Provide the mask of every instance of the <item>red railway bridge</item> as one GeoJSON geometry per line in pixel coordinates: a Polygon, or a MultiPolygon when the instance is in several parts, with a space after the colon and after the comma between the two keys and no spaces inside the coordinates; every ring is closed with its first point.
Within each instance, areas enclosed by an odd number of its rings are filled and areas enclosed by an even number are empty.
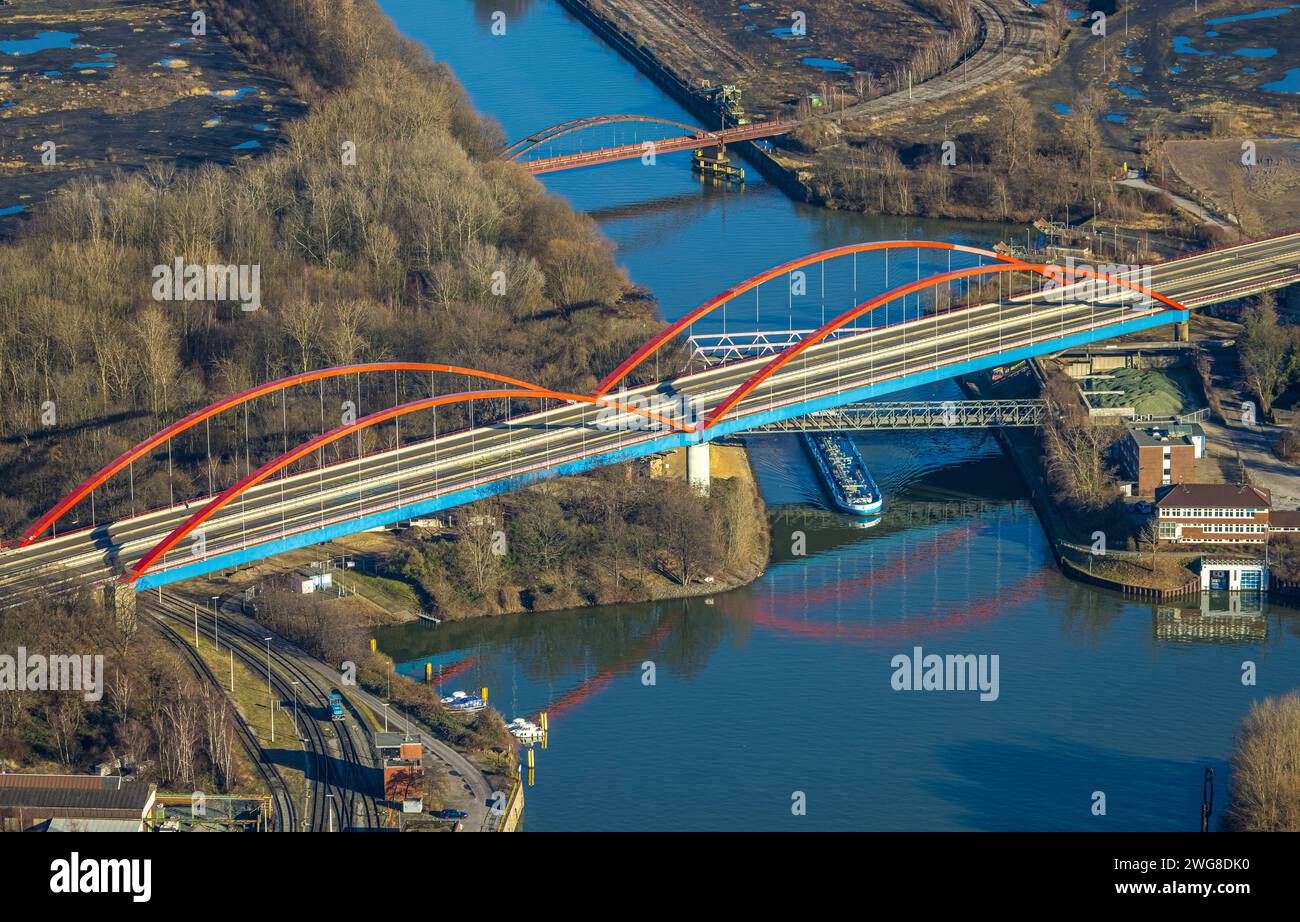
{"type": "Polygon", "coordinates": [[[546,128],[512,144],[504,151],[505,159],[522,163],[533,175],[625,160],[640,158],[651,152],[656,155],[703,148],[716,148],[724,150],[727,144],[777,136],[791,132],[798,123],[790,120],[764,121],[711,130],[663,118],[629,114],[587,116],[546,128]],[[689,133],[657,139],[639,139],[633,142],[560,155],[528,158],[528,155],[561,138],[584,131],[622,124],[647,125],[680,129],[689,133]]]}

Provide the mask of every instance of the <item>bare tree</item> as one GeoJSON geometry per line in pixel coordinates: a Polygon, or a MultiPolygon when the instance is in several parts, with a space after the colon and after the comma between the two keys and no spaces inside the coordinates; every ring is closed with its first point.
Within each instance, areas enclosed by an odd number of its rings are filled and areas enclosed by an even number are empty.
{"type": "Polygon", "coordinates": [[[1280,698],[1266,698],[1253,704],[1238,731],[1236,749],[1231,761],[1233,770],[1231,795],[1226,816],[1231,827],[1243,831],[1300,831],[1300,694],[1293,692],[1280,698]]]}

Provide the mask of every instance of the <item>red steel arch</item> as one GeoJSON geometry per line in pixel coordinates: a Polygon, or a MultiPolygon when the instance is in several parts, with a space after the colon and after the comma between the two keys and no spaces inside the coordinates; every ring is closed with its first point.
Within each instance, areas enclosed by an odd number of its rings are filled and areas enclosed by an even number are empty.
{"type": "Polygon", "coordinates": [[[215,415],[259,397],[309,382],[358,373],[381,371],[420,371],[477,377],[531,390],[542,391],[540,386],[508,376],[480,370],[438,363],[402,362],[375,362],[333,367],[289,376],[259,385],[218,401],[192,413],[141,442],[89,477],[27,529],[16,544],[17,548],[28,545],[94,490],[134,461],[165,442],[215,415]]]}
{"type": "Polygon", "coordinates": [[[817,252],[786,262],[751,277],[735,285],[702,304],[662,330],[644,344],[601,381],[593,393],[598,396],[606,394],[646,359],[693,322],[748,291],[769,280],[802,267],[842,256],[871,251],[907,248],[946,250],[993,258],[1001,262],[1028,265],[1017,259],[994,251],[965,245],[943,242],[896,240],[846,245],[817,252]]]}
{"type": "Polygon", "coordinates": [[[1036,273],[1050,279],[1067,272],[1076,275],[1106,280],[1141,293],[1161,302],[1178,311],[1188,310],[1185,306],[1146,287],[1121,278],[1074,266],[1064,271],[1060,266],[1032,264],[1017,261],[1013,264],[1003,263],[974,267],[943,273],[897,287],[860,304],[824,324],[779,354],[752,375],[715,407],[697,429],[702,432],[717,424],[735,405],[796,356],[853,320],[888,302],[926,288],[952,280],[995,273],[1023,271],[1036,273]]]}
{"type": "Polygon", "coordinates": [[[631,114],[615,114],[583,117],[546,128],[508,146],[503,153],[507,160],[517,161],[525,154],[548,142],[563,136],[593,127],[609,124],[626,123],[643,123],[663,125],[682,129],[702,139],[716,137],[713,132],[696,126],[664,118],[631,114]]]}
{"type": "Polygon", "coordinates": [[[683,423],[646,409],[610,399],[543,389],[529,388],[460,393],[420,399],[370,414],[351,423],[339,426],[308,441],[264,464],[224,490],[174,530],[133,565],[132,572],[122,578],[123,582],[134,583],[164,554],[232,501],[267,478],[316,450],[371,426],[415,412],[450,404],[489,399],[523,398],[528,399],[548,398],[609,407],[638,414],[684,432],[692,431],[683,423]]]}

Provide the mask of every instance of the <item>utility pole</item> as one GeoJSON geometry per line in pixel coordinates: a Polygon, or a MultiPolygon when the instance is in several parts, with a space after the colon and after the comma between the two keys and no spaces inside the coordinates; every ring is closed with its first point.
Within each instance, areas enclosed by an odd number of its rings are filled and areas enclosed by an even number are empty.
{"type": "Polygon", "coordinates": [[[271,741],[275,743],[275,703],[271,683],[271,636],[264,637],[267,647],[267,682],[268,698],[271,708],[271,741]]]}

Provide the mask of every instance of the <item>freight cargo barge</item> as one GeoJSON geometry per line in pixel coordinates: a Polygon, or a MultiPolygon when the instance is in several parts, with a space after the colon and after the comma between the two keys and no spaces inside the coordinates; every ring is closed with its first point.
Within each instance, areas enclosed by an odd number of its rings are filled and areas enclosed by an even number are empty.
{"type": "Polygon", "coordinates": [[[842,432],[804,432],[802,436],[805,444],[823,478],[834,504],[839,510],[856,515],[879,515],[883,506],[883,499],[877,486],[851,439],[842,432]]]}

